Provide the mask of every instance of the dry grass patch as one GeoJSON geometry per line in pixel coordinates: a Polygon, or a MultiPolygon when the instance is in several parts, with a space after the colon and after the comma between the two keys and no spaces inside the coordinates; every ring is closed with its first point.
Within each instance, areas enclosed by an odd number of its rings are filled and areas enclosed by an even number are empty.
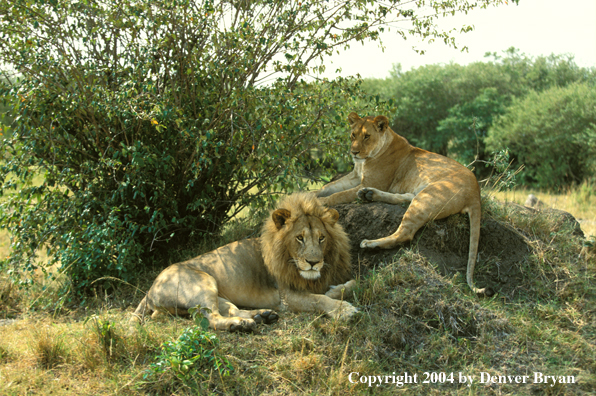
{"type": "Polygon", "coordinates": [[[490,192],[496,199],[506,202],[514,202],[520,205],[524,205],[529,194],[535,195],[542,203],[541,209],[550,208],[562,210],[570,213],[578,220],[585,235],[596,237],[596,182],[585,182],[576,187],[568,189],[559,193],[545,192],[531,189],[523,188],[508,191],[490,192]]]}

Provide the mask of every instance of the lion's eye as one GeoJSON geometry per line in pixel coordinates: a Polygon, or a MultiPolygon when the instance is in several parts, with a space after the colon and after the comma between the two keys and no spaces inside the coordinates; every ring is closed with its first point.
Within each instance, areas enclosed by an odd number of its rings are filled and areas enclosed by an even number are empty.
{"type": "Polygon", "coordinates": [[[367,134],[365,135],[364,136],[364,140],[366,140],[371,136],[367,134]]]}
{"type": "Polygon", "coordinates": [[[319,239],[319,243],[322,243],[325,239],[325,237],[324,236],[320,236],[319,239]]]}
{"type": "Polygon", "coordinates": [[[356,138],[354,133],[352,133],[350,137],[351,137],[351,140],[355,140],[355,138],[356,138]]]}
{"type": "Polygon", "coordinates": [[[295,238],[300,242],[303,242],[303,237],[300,235],[295,238]]]}

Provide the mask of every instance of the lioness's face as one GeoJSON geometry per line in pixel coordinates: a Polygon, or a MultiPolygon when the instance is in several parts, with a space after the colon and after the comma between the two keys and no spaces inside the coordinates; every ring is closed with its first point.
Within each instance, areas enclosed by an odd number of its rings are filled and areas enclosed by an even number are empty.
{"type": "Polygon", "coordinates": [[[303,278],[311,280],[318,279],[321,275],[321,271],[325,264],[324,260],[327,244],[327,239],[328,235],[320,219],[310,216],[304,216],[297,220],[293,228],[289,247],[291,261],[297,268],[303,278]]]}
{"type": "Polygon", "coordinates": [[[369,158],[373,158],[379,150],[383,140],[383,137],[386,132],[388,124],[388,119],[384,116],[360,118],[356,113],[352,113],[348,116],[351,127],[351,133],[350,137],[352,142],[350,150],[354,162],[362,162],[369,158]]]}

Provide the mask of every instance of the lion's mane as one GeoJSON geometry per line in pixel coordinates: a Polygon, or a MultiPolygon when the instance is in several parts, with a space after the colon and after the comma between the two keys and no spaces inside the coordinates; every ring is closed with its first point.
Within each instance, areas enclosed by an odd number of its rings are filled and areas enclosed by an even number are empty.
{"type": "Polygon", "coordinates": [[[333,214],[311,193],[298,193],[286,197],[277,204],[276,209],[285,209],[291,212],[291,216],[286,222],[282,228],[278,230],[270,214],[263,227],[261,237],[261,248],[265,264],[268,270],[278,282],[279,287],[285,287],[298,291],[305,291],[317,294],[323,294],[327,292],[330,285],[342,284],[351,279],[350,249],[349,238],[333,214]],[[289,251],[291,232],[297,220],[304,216],[311,216],[319,218],[323,224],[328,234],[328,238],[324,255],[325,264],[321,271],[321,276],[315,280],[309,280],[302,277],[296,267],[291,261],[291,252],[289,251]]]}

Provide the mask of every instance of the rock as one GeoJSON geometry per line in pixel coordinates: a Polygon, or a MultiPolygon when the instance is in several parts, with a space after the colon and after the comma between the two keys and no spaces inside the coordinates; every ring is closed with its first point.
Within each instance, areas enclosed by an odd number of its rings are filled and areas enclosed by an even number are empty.
{"type": "MultiPolygon", "coordinates": [[[[469,246],[469,221],[467,215],[456,215],[429,223],[420,229],[411,243],[390,250],[376,249],[361,249],[359,245],[362,239],[374,239],[387,236],[396,231],[406,210],[403,206],[376,202],[364,204],[345,204],[335,206],[340,215],[340,222],[350,237],[355,272],[364,275],[372,268],[392,260],[394,256],[399,255],[404,247],[415,249],[437,266],[439,272],[447,277],[451,277],[457,272],[461,272],[465,276],[467,265],[469,246]]],[[[485,216],[482,220],[479,253],[475,270],[475,283],[477,287],[489,287],[501,293],[509,293],[521,283],[515,280],[522,277],[521,266],[532,252],[520,232],[485,216]]]]}
{"type": "Polygon", "coordinates": [[[524,205],[528,207],[535,208],[541,208],[543,205],[542,201],[539,200],[535,195],[531,194],[529,194],[526,201],[524,205]]]}

